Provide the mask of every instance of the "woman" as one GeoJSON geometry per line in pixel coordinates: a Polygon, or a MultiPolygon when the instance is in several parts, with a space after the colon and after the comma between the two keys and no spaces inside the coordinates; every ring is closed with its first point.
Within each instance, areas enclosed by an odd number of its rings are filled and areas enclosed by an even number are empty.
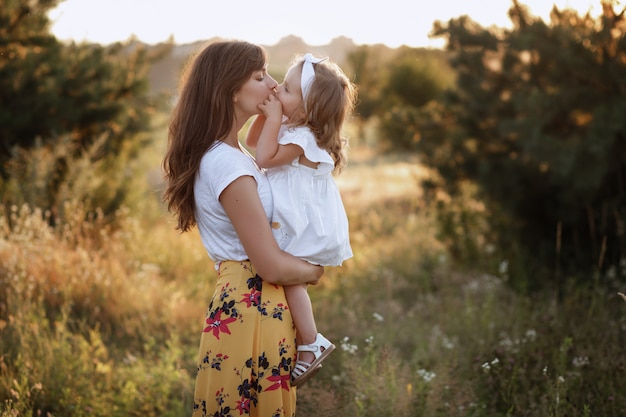
{"type": "Polygon", "coordinates": [[[323,273],[323,267],[313,265],[280,250],[273,236],[270,226],[273,205],[269,183],[264,173],[239,143],[238,132],[251,117],[259,113],[259,105],[273,93],[277,83],[267,72],[267,55],[260,46],[241,41],[224,41],[210,44],[196,56],[185,79],[170,121],[168,148],[163,162],[167,184],[164,199],[178,220],[177,228],[185,233],[197,225],[204,245],[218,272],[218,280],[208,308],[201,338],[194,401],[194,416],[235,415],[248,414],[254,416],[295,416],[296,390],[290,386],[290,374],[296,355],[295,330],[282,285],[315,284],[323,273]]]}

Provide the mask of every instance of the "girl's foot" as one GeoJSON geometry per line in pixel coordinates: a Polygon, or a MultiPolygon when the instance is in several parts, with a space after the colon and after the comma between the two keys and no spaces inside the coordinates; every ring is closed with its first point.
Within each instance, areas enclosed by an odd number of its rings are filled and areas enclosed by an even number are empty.
{"type": "Polygon", "coordinates": [[[315,341],[311,344],[301,345],[297,347],[298,355],[298,359],[292,372],[291,386],[298,386],[305,382],[317,373],[321,367],[321,364],[335,348],[335,345],[318,332],[315,341]],[[300,352],[311,352],[313,357],[313,361],[305,361],[300,352]]]}

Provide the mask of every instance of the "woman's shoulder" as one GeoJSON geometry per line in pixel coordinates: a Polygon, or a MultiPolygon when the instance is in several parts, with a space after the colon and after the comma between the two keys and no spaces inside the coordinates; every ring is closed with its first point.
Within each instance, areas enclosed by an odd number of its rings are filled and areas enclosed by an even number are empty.
{"type": "Polygon", "coordinates": [[[250,155],[221,142],[220,142],[213,145],[204,155],[201,161],[201,170],[231,170],[238,169],[255,170],[255,164],[252,157],[250,155]]]}
{"type": "Polygon", "coordinates": [[[225,160],[223,159],[232,160],[238,160],[245,161],[251,158],[250,156],[240,150],[226,144],[218,140],[213,146],[206,151],[202,159],[210,161],[225,160]]]}

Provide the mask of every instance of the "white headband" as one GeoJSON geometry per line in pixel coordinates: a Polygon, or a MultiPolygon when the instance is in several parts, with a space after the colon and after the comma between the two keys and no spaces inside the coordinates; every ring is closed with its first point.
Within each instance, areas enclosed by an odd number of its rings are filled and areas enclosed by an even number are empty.
{"type": "Polygon", "coordinates": [[[306,110],[306,104],[309,91],[315,77],[315,73],[313,65],[322,62],[328,58],[314,58],[312,54],[308,53],[304,57],[304,61],[302,69],[301,80],[301,88],[305,110],[306,110]]]}

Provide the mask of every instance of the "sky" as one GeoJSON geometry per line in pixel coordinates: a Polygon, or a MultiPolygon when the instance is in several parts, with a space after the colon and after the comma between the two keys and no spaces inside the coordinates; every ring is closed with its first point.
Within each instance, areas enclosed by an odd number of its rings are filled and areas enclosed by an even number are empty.
{"type": "MultiPolygon", "coordinates": [[[[310,45],[325,45],[338,36],[350,37],[357,44],[385,44],[393,48],[402,45],[416,47],[443,47],[443,39],[428,39],[434,20],[446,21],[466,14],[483,26],[511,27],[507,12],[512,2],[508,0],[383,0],[369,2],[361,0],[318,0],[312,1],[260,0],[65,0],[48,14],[52,21],[52,32],[60,40],[86,41],[106,44],[127,40],[133,36],[146,43],[152,44],[167,41],[171,36],[178,45],[217,37],[242,40],[265,45],[274,45],[285,36],[296,35],[310,45]]],[[[582,14],[589,12],[596,17],[601,11],[600,0],[520,0],[521,4],[528,6],[532,14],[548,21],[552,6],[574,8],[582,14]]]]}

